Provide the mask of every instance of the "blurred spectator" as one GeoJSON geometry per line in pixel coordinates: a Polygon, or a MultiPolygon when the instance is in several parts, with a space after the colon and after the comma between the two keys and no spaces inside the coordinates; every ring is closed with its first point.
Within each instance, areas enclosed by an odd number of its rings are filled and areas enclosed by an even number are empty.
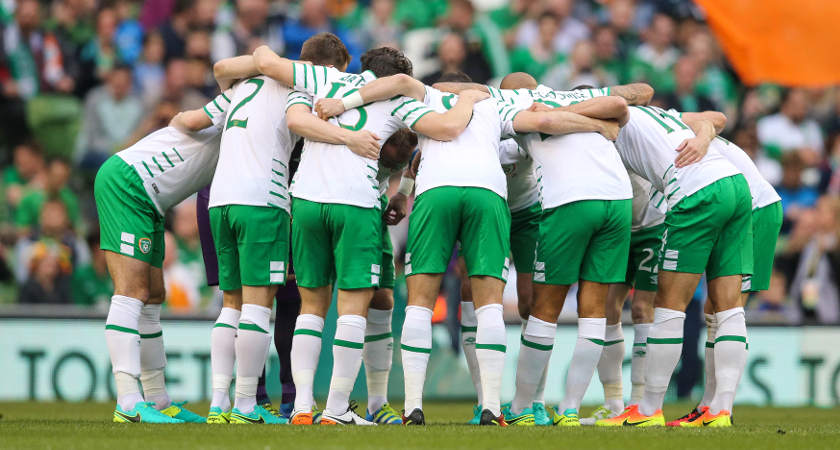
{"type": "MultiPolygon", "coordinates": [[[[562,62],[567,58],[555,50],[554,39],[558,29],[558,18],[547,11],[538,18],[538,32],[537,37],[530,45],[519,47],[512,52],[510,59],[512,72],[527,72],[539,80],[551,66],[562,62]]],[[[588,69],[593,65],[590,59],[588,69]]]]}
{"type": "Polygon", "coordinates": [[[606,81],[602,85],[610,85],[621,84],[626,78],[626,66],[623,61],[619,58],[616,33],[614,29],[606,26],[601,26],[596,29],[593,36],[595,48],[595,57],[594,70],[601,73],[601,77],[606,81]]]}
{"type": "MultiPolygon", "coordinates": [[[[555,52],[565,55],[569,54],[578,40],[589,38],[589,30],[583,23],[571,16],[574,0],[547,0],[543,11],[554,15],[557,19],[558,26],[553,38],[555,52]]],[[[541,32],[539,22],[542,16],[536,19],[529,19],[522,23],[517,31],[516,45],[527,47],[531,43],[537,41],[541,32]]]]}
{"type": "Polygon", "coordinates": [[[650,26],[644,33],[644,43],[637,48],[630,57],[629,81],[645,81],[651,84],[658,93],[662,94],[672,92],[674,87],[674,82],[671,71],[679,56],[679,52],[673,45],[675,30],[675,24],[673,19],[663,14],[656,14],[650,26]]]}
{"type": "Polygon", "coordinates": [[[682,56],[676,63],[673,70],[675,83],[673,92],[662,95],[660,100],[669,108],[674,108],[679,111],[688,112],[715,110],[715,106],[710,99],[702,95],[697,92],[698,70],[698,66],[696,62],[693,58],[686,56],[682,56]]]}
{"type": "Polygon", "coordinates": [[[731,76],[723,66],[721,52],[709,31],[704,28],[698,28],[697,32],[693,33],[686,43],[687,54],[697,62],[700,75],[697,85],[698,94],[705,96],[715,103],[717,109],[731,115],[735,110],[735,103],[737,99],[737,94],[735,84],[731,76]]]}
{"type": "Polygon", "coordinates": [[[68,225],[67,213],[63,202],[51,200],[44,203],[40,216],[41,228],[39,233],[29,238],[21,240],[18,245],[18,278],[23,283],[18,297],[20,303],[71,303],[71,277],[76,251],[76,244],[68,225]]]}
{"type": "Polygon", "coordinates": [[[164,45],[160,33],[154,32],[146,35],[144,39],[142,56],[139,61],[135,64],[134,73],[135,85],[142,99],[145,104],[150,104],[158,100],[162,93],[162,88],[165,76],[165,72],[163,67],[164,51],[164,45]]]}
{"type": "Polygon", "coordinates": [[[159,31],[164,42],[165,54],[165,60],[168,61],[173,58],[181,58],[185,55],[186,37],[191,24],[191,17],[193,13],[194,0],[174,0],[173,4],[172,13],[168,20],[160,26],[159,31]]]}
{"type": "MultiPolygon", "coordinates": [[[[188,77],[189,65],[186,60],[180,59],[173,59],[168,62],[166,69],[163,90],[160,100],[175,104],[178,110],[184,110],[201,108],[206,103],[207,99],[199,92],[190,86],[188,77]]],[[[155,105],[151,104],[146,107],[146,110],[155,105]]]]}
{"type": "Polygon", "coordinates": [[[823,196],[819,200],[815,209],[803,212],[784,250],[784,254],[781,262],[788,262],[787,278],[791,280],[790,294],[801,306],[807,319],[814,319],[819,322],[837,324],[840,320],[840,293],[838,283],[840,276],[840,220],[840,197],[823,196]]]}
{"type": "Polygon", "coordinates": [[[135,62],[142,52],[143,34],[143,30],[138,20],[135,19],[136,15],[136,3],[129,0],[117,0],[114,6],[118,22],[114,36],[114,40],[121,62],[131,64],[135,62]]]}
{"type": "MultiPolygon", "coordinates": [[[[321,32],[331,32],[338,36],[344,43],[353,59],[348,67],[348,72],[358,72],[361,67],[359,59],[363,52],[349,32],[339,25],[331,21],[326,7],[325,0],[302,0],[298,17],[287,22],[283,28],[283,37],[285,41],[287,56],[292,59],[299,59],[301,49],[304,42],[310,37],[321,32]]],[[[239,0],[250,2],[266,2],[266,0],[239,0]]]]}
{"type": "Polygon", "coordinates": [[[793,153],[785,154],[782,159],[782,177],[781,184],[775,188],[781,198],[784,213],[785,223],[783,227],[783,232],[790,229],[790,222],[798,220],[804,211],[811,208],[815,205],[819,195],[817,191],[814,187],[804,185],[802,181],[802,177],[805,167],[798,153],[793,153]]]}
{"type": "Polygon", "coordinates": [[[0,61],[4,62],[4,70],[0,70],[0,81],[3,85],[4,97],[29,99],[41,92],[55,92],[70,93],[75,85],[73,79],[66,73],[61,45],[56,34],[44,30],[42,21],[40,3],[36,0],[18,0],[13,22],[2,27],[0,35],[0,61]]]}
{"type": "Polygon", "coordinates": [[[96,22],[96,36],[81,49],[80,58],[83,74],[80,91],[84,93],[97,84],[103,81],[121,59],[121,55],[118,54],[114,39],[117,25],[117,14],[113,8],[104,8],[98,11],[96,22]]]}
{"type": "Polygon", "coordinates": [[[608,21],[607,26],[615,32],[617,41],[617,49],[619,57],[623,60],[628,60],[639,43],[638,31],[634,26],[634,21],[636,13],[634,0],[611,0],[608,5],[608,21]]]}
{"type": "Polygon", "coordinates": [[[91,256],[90,263],[77,264],[72,274],[72,295],[73,301],[76,305],[85,306],[108,305],[114,292],[113,283],[107,269],[104,251],[100,249],[100,239],[98,230],[87,237],[87,245],[91,256]]]}
{"type": "Polygon", "coordinates": [[[471,1],[467,0],[451,0],[449,11],[441,23],[449,28],[449,29],[462,35],[466,43],[466,51],[465,66],[470,68],[472,73],[468,73],[475,82],[484,83],[492,77],[498,77],[506,75],[511,70],[507,52],[502,41],[499,30],[491,20],[484,15],[479,15],[471,1]]]}
{"type": "MultiPolygon", "coordinates": [[[[219,29],[214,33],[212,40],[212,59],[216,61],[223,58],[252,53],[254,49],[260,45],[265,44],[269,46],[275,51],[282,54],[284,50],[284,32],[280,18],[269,16],[269,0],[236,0],[236,17],[231,27],[219,29]]],[[[322,1],[320,14],[326,15],[325,8],[322,1]]],[[[307,36],[298,44],[302,45],[307,36]]],[[[297,46],[298,56],[301,48],[297,46]]]]}
{"type": "Polygon", "coordinates": [[[79,201],[77,196],[67,185],[72,169],[68,161],[60,158],[54,158],[47,164],[44,185],[43,189],[32,189],[23,195],[21,199],[15,214],[15,222],[21,235],[27,235],[39,229],[40,219],[44,213],[45,205],[49,202],[57,202],[61,204],[68,219],[68,224],[76,228],[81,227],[79,201]]]}
{"type": "Polygon", "coordinates": [[[163,263],[163,270],[166,289],[166,305],[170,310],[185,312],[196,309],[200,305],[201,299],[199,287],[205,281],[203,273],[197,274],[179,261],[179,252],[176,240],[172,233],[165,232],[165,255],[163,263]]]}
{"type": "Polygon", "coordinates": [[[105,84],[90,91],[85,100],[83,126],[78,139],[76,158],[82,168],[89,169],[96,169],[112,154],[121,149],[142,117],[143,105],[139,97],[132,93],[132,76],[131,67],[124,65],[118,65],[107,75],[105,84]]]}
{"type": "Polygon", "coordinates": [[[807,94],[804,89],[794,88],[786,91],[783,96],[780,111],[777,113],[763,118],[758,121],[758,138],[765,152],[770,156],[778,159],[784,154],[797,151],[806,165],[813,166],[817,164],[824,151],[823,137],[818,123],[813,119],[809,118],[809,106],[807,94]]]}
{"type": "Polygon", "coordinates": [[[372,0],[369,13],[365,15],[357,30],[358,34],[358,41],[363,49],[375,48],[382,46],[390,46],[399,48],[403,28],[394,18],[395,0],[372,0]]]}
{"type": "Polygon", "coordinates": [[[597,86],[604,86],[609,85],[609,77],[604,73],[593,68],[595,55],[594,45],[589,40],[581,40],[576,43],[572,52],[568,60],[556,66],[547,73],[543,79],[544,84],[563,90],[568,90],[580,85],[597,86]]]}
{"type": "Polygon", "coordinates": [[[2,182],[0,186],[2,190],[4,207],[0,213],[0,222],[10,221],[24,196],[28,190],[37,189],[44,185],[45,179],[43,152],[35,142],[29,142],[15,146],[13,153],[13,163],[2,170],[2,182]]]}
{"type": "Polygon", "coordinates": [[[440,63],[440,69],[422,79],[425,84],[430,85],[435,84],[443,74],[453,72],[464,72],[474,80],[478,77],[486,76],[486,72],[472,70],[473,68],[465,65],[466,55],[466,43],[461,35],[454,33],[448,33],[442,39],[438,47],[438,59],[440,63]]]}

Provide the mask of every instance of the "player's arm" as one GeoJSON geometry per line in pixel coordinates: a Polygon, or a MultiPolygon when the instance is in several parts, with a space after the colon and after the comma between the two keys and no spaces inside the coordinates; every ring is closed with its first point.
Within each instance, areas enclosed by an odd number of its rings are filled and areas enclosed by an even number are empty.
{"type": "Polygon", "coordinates": [[[386,100],[398,96],[405,96],[423,102],[426,94],[425,85],[421,82],[406,74],[398,74],[381,78],[368,83],[357,91],[340,99],[334,98],[324,98],[319,100],[314,109],[322,119],[327,119],[341,114],[347,110],[353,109],[374,102],[386,100]]]}
{"type": "Polygon", "coordinates": [[[613,119],[618,121],[619,125],[623,126],[629,118],[627,101],[622,97],[611,95],[612,96],[596,97],[579,103],[557,108],[557,109],[582,115],[591,118],[608,120],[613,119]]]}
{"type": "Polygon", "coordinates": [[[184,132],[193,132],[198,131],[213,125],[211,118],[201,109],[197,109],[180,112],[174,116],[168,125],[184,132]]]}
{"type": "Polygon", "coordinates": [[[473,109],[474,104],[488,98],[489,94],[485,92],[474,90],[468,90],[462,92],[458,97],[457,103],[445,113],[439,113],[429,110],[413,122],[410,126],[415,132],[422,134],[432,139],[440,141],[450,141],[458,137],[469,124],[472,117],[473,109]]]}
{"type": "Polygon", "coordinates": [[[676,150],[679,154],[675,160],[675,167],[680,168],[700,161],[706,155],[709,145],[718,133],[717,128],[720,123],[721,130],[725,124],[727,118],[721,113],[711,111],[707,113],[683,113],[680,115],[683,122],[691,128],[695,135],[695,137],[683,140],[676,150]]]}
{"type": "Polygon", "coordinates": [[[402,174],[398,190],[395,194],[390,197],[389,202],[383,214],[384,219],[387,225],[396,225],[407,215],[408,211],[407,202],[414,189],[416,176],[421,156],[421,151],[415,151],[407,167],[405,168],[402,174]]]}
{"type": "Polygon", "coordinates": [[[654,94],[654,89],[649,85],[645,83],[633,83],[624,85],[610,86],[608,89],[608,95],[623,97],[629,105],[648,105],[654,94]]]}
{"type": "Polygon", "coordinates": [[[229,88],[236,80],[252,77],[260,74],[254,59],[252,55],[245,55],[222,59],[214,64],[213,70],[215,79],[223,91],[229,88]]]}
{"type": "Polygon", "coordinates": [[[704,121],[710,122],[714,127],[716,133],[718,134],[722,132],[725,127],[728,119],[724,113],[716,111],[704,111],[702,112],[683,112],[680,116],[684,123],[690,127],[697,133],[692,124],[704,121]]]}
{"type": "Polygon", "coordinates": [[[460,82],[438,82],[433,85],[434,88],[444,92],[446,92],[458,94],[462,91],[469,90],[477,90],[490,93],[489,92],[488,86],[476,83],[460,82]]]}
{"type": "Polygon", "coordinates": [[[579,132],[596,132],[601,134],[609,140],[616,140],[620,126],[615,120],[606,120],[587,117],[576,113],[565,111],[534,112],[526,110],[522,110],[517,113],[513,120],[513,127],[516,133],[527,133],[536,132],[554,135],[561,135],[579,132]]]}
{"type": "Polygon", "coordinates": [[[337,145],[345,145],[358,155],[371,159],[378,159],[380,150],[379,137],[366,130],[353,131],[345,129],[320,119],[313,114],[310,106],[303,104],[293,104],[287,108],[287,125],[291,131],[310,140],[337,145]]]}

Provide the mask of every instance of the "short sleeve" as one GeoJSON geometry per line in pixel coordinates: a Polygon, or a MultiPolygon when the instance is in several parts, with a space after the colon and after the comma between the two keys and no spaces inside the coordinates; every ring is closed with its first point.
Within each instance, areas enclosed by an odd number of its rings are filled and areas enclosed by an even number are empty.
{"type": "Polygon", "coordinates": [[[232,90],[228,89],[217,96],[210,102],[203,107],[204,111],[211,120],[214,127],[219,128],[223,126],[227,110],[230,104],[230,98],[232,95],[232,90]]]}
{"type": "Polygon", "coordinates": [[[507,138],[514,137],[516,134],[513,123],[515,118],[519,112],[529,108],[533,102],[533,100],[526,98],[516,100],[513,104],[497,101],[497,108],[501,124],[501,138],[507,138]]]}
{"type": "Polygon", "coordinates": [[[312,96],[304,91],[299,90],[295,90],[290,93],[288,97],[286,106],[286,110],[292,106],[301,104],[312,108],[313,106],[312,96]]]}
{"type": "Polygon", "coordinates": [[[431,107],[415,99],[403,96],[392,100],[395,106],[390,115],[400,121],[407,126],[412,129],[418,120],[427,114],[434,111],[431,107]]]}
{"type": "Polygon", "coordinates": [[[313,96],[326,96],[328,81],[330,77],[330,72],[336,70],[327,67],[298,62],[293,64],[293,87],[298,90],[301,90],[313,96]]]}
{"type": "Polygon", "coordinates": [[[500,151],[499,153],[500,161],[501,165],[516,164],[520,163],[528,157],[527,154],[514,139],[505,139],[500,142],[500,151]]]}

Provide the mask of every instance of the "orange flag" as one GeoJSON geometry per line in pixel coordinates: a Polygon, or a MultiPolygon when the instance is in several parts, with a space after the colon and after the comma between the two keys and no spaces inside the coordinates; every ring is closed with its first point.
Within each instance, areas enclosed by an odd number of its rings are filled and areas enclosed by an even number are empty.
{"type": "Polygon", "coordinates": [[[708,20],[730,61],[744,83],[754,85],[763,82],[770,82],[791,86],[822,86],[840,83],[840,0],[695,0],[707,12],[708,20]]]}

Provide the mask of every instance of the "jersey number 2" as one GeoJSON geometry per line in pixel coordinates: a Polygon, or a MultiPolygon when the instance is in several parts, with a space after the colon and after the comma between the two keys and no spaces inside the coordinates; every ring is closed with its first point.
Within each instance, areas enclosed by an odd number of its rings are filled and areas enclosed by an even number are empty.
{"type": "Polygon", "coordinates": [[[252,93],[239,102],[231,112],[228,118],[225,129],[229,129],[233,127],[237,127],[246,128],[248,123],[248,118],[242,119],[234,119],[234,116],[239,109],[254,98],[264,84],[264,80],[257,78],[246,80],[246,83],[254,84],[256,88],[252,93]]]}

